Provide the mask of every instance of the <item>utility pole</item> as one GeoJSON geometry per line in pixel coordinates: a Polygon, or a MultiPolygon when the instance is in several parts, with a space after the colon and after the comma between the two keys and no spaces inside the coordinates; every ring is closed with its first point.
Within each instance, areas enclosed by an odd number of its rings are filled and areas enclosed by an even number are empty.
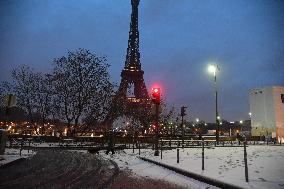
{"type": "Polygon", "coordinates": [[[219,118],[220,119],[218,111],[218,94],[217,89],[218,91],[217,86],[217,71],[220,71],[220,69],[218,65],[216,64],[211,64],[210,66],[209,64],[208,71],[212,73],[213,73],[214,77],[214,81],[215,95],[215,108],[216,112],[215,110],[216,116],[215,114],[216,124],[216,141],[218,145],[219,143],[219,130],[220,122],[219,118]]]}
{"type": "Polygon", "coordinates": [[[216,72],[214,75],[215,92],[215,104],[216,108],[215,106],[216,110],[216,136],[217,146],[219,143],[219,127],[220,125],[219,120],[218,105],[218,96],[217,85],[217,81],[216,72]]]}
{"type": "Polygon", "coordinates": [[[181,108],[181,112],[182,124],[181,122],[182,130],[182,148],[184,145],[184,116],[186,115],[185,112],[187,107],[183,106],[181,108]]]}

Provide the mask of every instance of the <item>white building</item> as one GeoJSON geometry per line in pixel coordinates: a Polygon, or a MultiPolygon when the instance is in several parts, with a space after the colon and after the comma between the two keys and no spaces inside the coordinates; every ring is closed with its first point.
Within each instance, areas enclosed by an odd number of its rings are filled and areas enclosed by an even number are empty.
{"type": "Polygon", "coordinates": [[[255,89],[250,90],[250,104],[251,120],[252,130],[251,132],[252,136],[263,136],[261,135],[268,136],[277,137],[278,141],[284,142],[284,87],[272,86],[274,87],[267,87],[255,89]]]}

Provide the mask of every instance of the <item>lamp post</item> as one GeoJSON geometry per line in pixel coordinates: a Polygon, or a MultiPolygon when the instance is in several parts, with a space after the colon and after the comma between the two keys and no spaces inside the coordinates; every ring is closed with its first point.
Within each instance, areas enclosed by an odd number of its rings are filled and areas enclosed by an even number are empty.
{"type": "Polygon", "coordinates": [[[220,125],[219,121],[218,104],[218,99],[217,82],[217,74],[216,72],[220,70],[218,65],[216,64],[210,64],[208,68],[208,71],[211,73],[213,73],[214,79],[215,96],[215,112],[216,128],[216,141],[218,145],[219,143],[219,125],[220,125]]]}
{"type": "Polygon", "coordinates": [[[185,112],[187,107],[183,106],[181,108],[181,115],[182,121],[181,125],[182,129],[182,148],[184,145],[184,134],[185,136],[184,129],[184,116],[186,115],[185,112]]]}

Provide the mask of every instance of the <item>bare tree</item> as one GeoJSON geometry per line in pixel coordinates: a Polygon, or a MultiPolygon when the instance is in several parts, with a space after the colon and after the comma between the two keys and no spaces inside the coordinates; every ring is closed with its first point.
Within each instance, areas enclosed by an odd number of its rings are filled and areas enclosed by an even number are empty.
{"type": "Polygon", "coordinates": [[[68,124],[69,129],[73,122],[76,129],[83,116],[92,116],[98,119],[102,116],[106,105],[108,104],[108,100],[113,92],[113,85],[110,81],[110,78],[107,70],[109,66],[106,61],[106,58],[98,56],[85,49],[80,49],[73,52],[68,52],[68,55],[54,60],[55,66],[53,74],[53,85],[57,96],[58,104],[61,109],[68,124]]]}
{"type": "Polygon", "coordinates": [[[33,69],[25,65],[11,71],[13,80],[12,85],[12,90],[15,95],[16,95],[17,99],[17,105],[27,112],[29,119],[32,125],[34,123],[33,116],[34,111],[35,113],[36,103],[35,99],[36,97],[36,81],[38,77],[37,74],[34,73],[33,69]]]}
{"type": "Polygon", "coordinates": [[[6,104],[4,103],[6,103],[6,99],[5,99],[7,95],[12,93],[12,87],[11,83],[4,81],[5,82],[1,82],[0,85],[0,107],[4,108],[6,104]]]}
{"type": "Polygon", "coordinates": [[[46,122],[46,119],[51,115],[51,111],[53,104],[52,99],[53,95],[52,86],[52,79],[51,75],[47,74],[37,73],[38,74],[34,74],[35,79],[35,88],[34,92],[35,100],[34,98],[35,104],[35,110],[40,116],[40,121],[42,124],[43,132],[44,130],[44,126],[46,122]]]}

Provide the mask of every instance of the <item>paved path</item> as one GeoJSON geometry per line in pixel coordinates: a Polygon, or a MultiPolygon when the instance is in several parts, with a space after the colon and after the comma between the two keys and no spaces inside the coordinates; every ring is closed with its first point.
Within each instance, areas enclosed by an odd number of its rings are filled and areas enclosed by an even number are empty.
{"type": "Polygon", "coordinates": [[[26,160],[6,168],[0,169],[0,188],[10,189],[11,188],[52,188],[56,189],[63,188],[105,188],[110,185],[119,172],[117,165],[113,161],[103,159],[98,156],[94,156],[90,154],[84,154],[77,152],[72,152],[65,150],[41,150],[29,160],[26,160]]]}
{"type": "Polygon", "coordinates": [[[27,159],[4,168],[0,168],[0,189],[27,189],[38,188],[45,189],[49,188],[56,189],[66,189],[64,188],[73,189],[81,188],[104,189],[146,189],[150,188],[161,189],[181,189],[182,187],[167,182],[163,180],[157,180],[141,177],[133,177],[130,172],[120,171],[117,165],[114,161],[104,159],[99,156],[86,153],[82,153],[75,151],[71,151],[60,149],[43,149],[38,151],[31,159],[27,159]]]}

